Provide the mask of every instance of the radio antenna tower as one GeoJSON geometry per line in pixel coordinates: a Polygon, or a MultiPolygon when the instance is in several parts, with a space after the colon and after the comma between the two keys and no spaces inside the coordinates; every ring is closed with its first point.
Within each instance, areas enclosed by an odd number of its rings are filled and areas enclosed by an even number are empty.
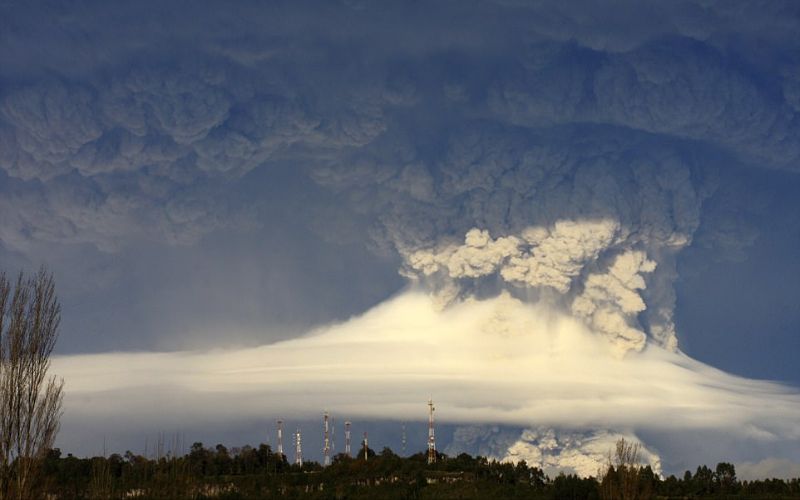
{"type": "Polygon", "coordinates": [[[366,462],[368,459],[368,435],[366,430],[364,433],[363,446],[364,444],[364,458],[366,462]]]}
{"type": "Polygon", "coordinates": [[[329,415],[326,410],[323,415],[324,423],[324,450],[323,448],[324,456],[324,466],[330,466],[330,450],[329,427],[329,415]]]}
{"type": "Polygon", "coordinates": [[[335,456],[336,454],[336,443],[335,431],[336,427],[335,420],[335,416],[331,415],[331,456],[335,456]]]}
{"type": "Polygon", "coordinates": [[[435,444],[434,423],[434,414],[435,408],[433,403],[432,398],[429,398],[428,407],[429,405],[429,421],[428,444],[428,464],[432,464],[436,462],[436,448],[435,444]]]}
{"type": "Polygon", "coordinates": [[[283,420],[277,420],[277,436],[278,440],[277,447],[277,451],[279,455],[283,455],[284,451],[283,450],[283,420]]]}
{"type": "Polygon", "coordinates": [[[406,433],[406,427],[405,423],[402,423],[402,433],[401,438],[402,448],[402,452],[403,456],[405,455],[406,451],[407,438],[406,433]]]}
{"type": "Polygon", "coordinates": [[[298,428],[295,435],[295,442],[296,446],[295,453],[295,464],[302,467],[303,463],[302,453],[302,449],[301,430],[298,428]]]}
{"type": "Polygon", "coordinates": [[[351,431],[350,429],[351,425],[351,421],[345,421],[345,453],[347,457],[351,457],[351,431]]]}

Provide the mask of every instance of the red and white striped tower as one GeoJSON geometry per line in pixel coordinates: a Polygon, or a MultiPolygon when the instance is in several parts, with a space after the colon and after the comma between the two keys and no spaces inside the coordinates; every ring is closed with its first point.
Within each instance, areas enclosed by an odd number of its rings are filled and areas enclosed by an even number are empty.
{"type": "Polygon", "coordinates": [[[301,436],[301,430],[298,428],[295,435],[295,463],[299,466],[303,465],[302,451],[301,436]]]}
{"type": "Polygon", "coordinates": [[[364,458],[366,462],[368,459],[368,435],[366,431],[364,433],[363,445],[364,449],[364,458]]]}
{"type": "Polygon", "coordinates": [[[330,451],[329,428],[329,415],[326,410],[323,415],[324,423],[324,450],[323,448],[324,456],[324,466],[330,466],[330,451]]]}
{"type": "Polygon", "coordinates": [[[351,421],[345,421],[345,452],[346,456],[351,457],[351,431],[350,429],[351,425],[351,421]]]}
{"type": "Polygon", "coordinates": [[[434,421],[434,413],[435,409],[431,397],[428,402],[429,410],[429,422],[428,445],[428,464],[436,463],[436,448],[435,444],[434,421]]]}
{"type": "Polygon", "coordinates": [[[277,445],[277,450],[278,454],[283,455],[283,420],[277,420],[277,436],[278,440],[277,445]]]}

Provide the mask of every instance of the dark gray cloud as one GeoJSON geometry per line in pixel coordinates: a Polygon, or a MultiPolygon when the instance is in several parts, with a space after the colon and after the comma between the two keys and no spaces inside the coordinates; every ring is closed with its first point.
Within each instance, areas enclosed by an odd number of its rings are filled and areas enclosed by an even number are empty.
{"type": "Polygon", "coordinates": [[[509,117],[512,122],[532,126],[562,122],[585,122],[611,124],[653,133],[700,141],[733,152],[754,165],[797,170],[800,147],[797,112],[788,100],[767,85],[759,82],[761,75],[752,74],[752,68],[741,68],[718,50],[693,42],[669,40],[652,43],[621,54],[586,53],[582,50],[546,47],[532,49],[523,78],[505,82],[492,89],[491,105],[501,117],[509,117]]]}

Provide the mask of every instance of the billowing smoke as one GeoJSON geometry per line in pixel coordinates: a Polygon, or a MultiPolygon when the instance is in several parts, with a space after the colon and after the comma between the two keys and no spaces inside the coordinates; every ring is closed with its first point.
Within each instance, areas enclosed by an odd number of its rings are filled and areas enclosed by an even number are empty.
{"type": "MultiPolygon", "coordinates": [[[[586,222],[558,221],[550,231],[543,228],[527,228],[519,238],[514,236],[492,240],[487,231],[475,229],[468,232],[463,246],[448,246],[437,251],[416,251],[407,257],[409,268],[426,276],[444,273],[449,285],[445,290],[450,293],[457,293],[451,281],[466,278],[478,278],[498,274],[506,282],[521,287],[551,289],[563,295],[569,293],[575,279],[583,274],[585,278],[580,285],[581,291],[572,298],[570,309],[576,316],[586,319],[590,326],[614,340],[623,350],[630,348],[640,350],[644,346],[646,335],[631,324],[636,324],[636,315],[647,309],[639,291],[646,287],[643,274],[655,271],[656,263],[647,259],[644,251],[629,251],[617,255],[603,271],[586,273],[585,269],[596,263],[600,253],[610,247],[619,228],[613,221],[586,222]]],[[[675,348],[676,340],[674,335],[664,339],[668,347],[675,348]]]]}
{"type": "MultiPolygon", "coordinates": [[[[475,32],[478,39],[498,39],[483,55],[463,61],[471,73],[491,75],[477,79],[461,71],[445,72],[439,58],[451,53],[457,59],[475,50],[460,30],[443,34],[425,29],[418,36],[445,39],[422,51],[393,49],[380,44],[355,50],[335,31],[321,30],[331,41],[325,50],[298,32],[283,38],[255,36],[236,44],[212,30],[196,44],[195,57],[146,64],[125,46],[115,49],[132,63],[124,67],[96,61],[96,72],[63,68],[33,82],[12,78],[0,97],[0,167],[2,171],[0,237],[5,248],[23,252],[40,243],[87,244],[112,253],[144,240],[191,246],[216,231],[259,228],[263,199],[234,195],[250,173],[287,164],[333,192],[371,222],[374,249],[402,259],[404,275],[425,280],[444,305],[471,296],[487,296],[504,288],[533,302],[544,299],[573,314],[624,351],[642,349],[648,339],[671,350],[678,346],[674,322],[676,259],[706,219],[702,207],[725,179],[726,162],[796,171],[800,150],[795,87],[797,65],[786,62],[773,69],[782,91],[754,77],[719,49],[719,34],[688,28],[689,7],[669,11],[682,40],[663,40],[663,30],[602,37],[584,23],[579,10],[550,6],[574,32],[566,36],[540,24],[541,10],[501,2],[491,8],[522,32],[475,32]],[[354,59],[353,65],[317,64],[324,51],[354,59]]],[[[317,224],[323,238],[350,243],[335,225],[317,224]]],[[[725,14],[714,12],[723,33],[740,27],[725,14]]],[[[367,15],[363,6],[347,5],[329,15],[367,15]]],[[[480,7],[462,20],[465,26],[482,18],[480,7]]],[[[251,12],[252,18],[266,22],[264,13],[251,12]]]]}
{"type": "MultiPolygon", "coordinates": [[[[646,337],[671,350],[677,346],[673,317],[675,296],[672,286],[675,254],[690,244],[700,222],[702,202],[714,191],[715,182],[701,167],[662,146],[652,148],[623,137],[580,138],[577,131],[567,132],[567,139],[511,129],[481,129],[485,124],[474,124],[470,129],[454,132],[442,159],[428,166],[414,166],[414,153],[406,152],[408,163],[384,167],[398,173],[367,189],[380,189],[380,198],[368,200],[385,208],[378,227],[378,237],[403,255],[405,276],[421,279],[433,287],[443,305],[481,292],[497,283],[534,301],[547,300],[580,317],[619,347],[620,351],[643,348],[646,337]],[[425,189],[412,189],[400,173],[414,168],[424,173],[415,179],[428,179],[425,189]]],[[[345,176],[340,182],[348,185],[347,164],[322,167],[315,173],[320,182],[331,183],[345,176]]],[[[374,158],[372,163],[382,167],[382,159],[374,158]]]]}
{"type": "Polygon", "coordinates": [[[605,430],[579,431],[567,431],[544,427],[536,427],[525,430],[521,433],[508,431],[497,426],[486,425],[482,426],[462,426],[454,432],[453,441],[444,451],[451,456],[465,451],[483,456],[499,457],[505,461],[518,462],[522,460],[541,468],[552,478],[561,473],[575,473],[583,477],[599,477],[608,465],[610,458],[610,450],[615,450],[617,441],[623,439],[630,443],[639,443],[641,463],[650,465],[655,474],[662,474],[661,460],[657,453],[645,447],[635,435],[605,430]]]}
{"type": "Polygon", "coordinates": [[[371,139],[356,110],[348,114],[346,124],[322,124],[321,114],[308,111],[281,86],[279,91],[262,81],[256,90],[252,76],[231,75],[229,67],[200,67],[174,69],[138,68],[104,81],[79,84],[55,80],[11,91],[4,95],[0,109],[0,163],[10,185],[1,202],[5,218],[1,227],[3,243],[12,249],[26,249],[32,242],[89,243],[109,252],[140,239],[165,240],[174,244],[190,244],[219,227],[252,227],[255,223],[244,208],[230,202],[224,188],[294,143],[340,147],[371,139]]]}

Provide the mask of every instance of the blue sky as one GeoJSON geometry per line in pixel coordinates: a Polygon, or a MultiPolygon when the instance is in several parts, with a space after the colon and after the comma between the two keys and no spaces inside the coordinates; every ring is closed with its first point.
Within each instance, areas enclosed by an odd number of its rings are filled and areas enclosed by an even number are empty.
{"type": "Polygon", "coordinates": [[[0,267],[9,271],[48,265],[56,276],[65,316],[57,350],[62,354],[250,347],[297,337],[310,329],[359,315],[416,282],[448,304],[507,293],[530,303],[549,302],[625,349],[676,347],[700,361],[737,375],[800,385],[800,257],[800,6],[793,2],[618,2],[611,8],[592,2],[374,2],[346,0],[331,2],[139,2],[117,6],[98,1],[0,3],[0,267]],[[486,231],[492,243],[479,251],[465,237],[471,229],[486,231]],[[557,229],[562,221],[592,222],[590,229],[557,229]],[[634,261],[622,289],[608,283],[634,261]],[[525,237],[531,227],[549,231],[548,241],[525,237]]]}

